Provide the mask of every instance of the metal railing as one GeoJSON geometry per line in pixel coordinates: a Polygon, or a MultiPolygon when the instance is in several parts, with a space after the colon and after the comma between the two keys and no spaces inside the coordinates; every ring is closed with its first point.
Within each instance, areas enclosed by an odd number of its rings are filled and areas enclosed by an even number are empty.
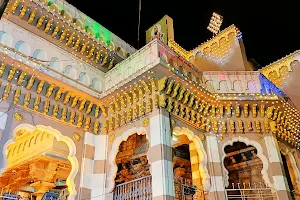
{"type": "Polygon", "coordinates": [[[204,199],[204,191],[203,191],[192,185],[192,181],[193,180],[180,177],[174,177],[175,195],[175,200],[200,200],[204,199]]]}
{"type": "Polygon", "coordinates": [[[0,194],[0,200],[15,200],[19,199],[19,196],[15,193],[11,193],[10,189],[8,192],[4,192],[4,188],[2,188],[0,194]]]}
{"type": "Polygon", "coordinates": [[[226,199],[231,200],[275,200],[279,199],[277,197],[276,191],[272,188],[265,187],[263,184],[239,184],[239,182],[236,186],[233,182],[232,184],[232,188],[225,189],[225,191],[226,199]]]}
{"type": "Polygon", "coordinates": [[[146,176],[144,177],[120,184],[116,186],[114,193],[113,200],[151,200],[152,198],[152,181],[151,176],[146,176]]]}

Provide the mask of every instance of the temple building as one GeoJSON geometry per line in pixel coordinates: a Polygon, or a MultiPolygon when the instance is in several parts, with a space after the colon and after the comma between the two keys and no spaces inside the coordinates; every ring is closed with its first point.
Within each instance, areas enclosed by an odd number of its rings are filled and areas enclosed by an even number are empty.
{"type": "Polygon", "coordinates": [[[300,199],[300,117],[300,96],[296,89],[300,87],[299,77],[300,71],[300,51],[295,52],[258,70],[248,61],[240,30],[234,24],[222,30],[210,39],[188,52],[175,42],[172,18],[165,16],[146,31],[147,44],[140,49],[136,49],[64,0],[10,0],[0,21],[0,199],[56,200],[172,200],[203,200],[252,199],[283,200],[300,199]]]}

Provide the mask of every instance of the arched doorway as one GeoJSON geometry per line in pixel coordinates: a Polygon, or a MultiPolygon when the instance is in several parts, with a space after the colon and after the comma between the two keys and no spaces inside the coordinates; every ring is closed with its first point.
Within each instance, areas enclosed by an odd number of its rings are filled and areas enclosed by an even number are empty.
{"type": "Polygon", "coordinates": [[[236,141],[231,144],[224,146],[225,157],[223,161],[224,166],[228,173],[228,181],[229,183],[226,188],[226,194],[229,199],[255,199],[263,197],[265,199],[271,199],[277,197],[267,185],[262,174],[263,168],[264,168],[262,160],[258,156],[258,150],[254,146],[245,144],[244,142],[236,141]]]}
{"type": "Polygon", "coordinates": [[[122,197],[129,195],[131,199],[146,199],[151,198],[151,185],[150,166],[148,162],[147,154],[149,146],[149,143],[145,135],[139,135],[136,133],[127,138],[127,140],[122,142],[119,147],[119,150],[116,156],[115,161],[118,169],[116,174],[115,181],[114,199],[125,199],[122,197]]]}
{"type": "MultiPolygon", "coordinates": [[[[143,127],[136,127],[129,129],[123,133],[114,140],[112,144],[111,150],[108,157],[109,165],[110,170],[107,176],[107,182],[106,193],[114,193],[115,199],[119,199],[116,197],[125,197],[130,192],[134,195],[141,194],[151,199],[152,189],[151,176],[145,176],[140,178],[134,179],[131,175],[135,175],[135,178],[142,175],[147,175],[147,170],[139,171],[142,172],[137,174],[138,170],[133,172],[130,168],[141,169],[141,166],[147,166],[146,161],[148,164],[148,158],[147,156],[149,144],[148,145],[149,140],[146,129],[143,127]],[[131,178],[124,178],[125,174],[130,174],[131,178]],[[128,140],[132,135],[136,135],[129,140],[128,140]],[[132,160],[132,162],[128,163],[129,160],[132,160]],[[136,136],[144,136],[141,138],[136,136]]],[[[143,198],[139,195],[133,197],[137,198],[143,198]]]]}
{"type": "Polygon", "coordinates": [[[284,169],[286,178],[288,183],[289,188],[293,199],[300,199],[300,194],[299,189],[300,185],[299,184],[299,169],[298,169],[294,158],[292,153],[287,149],[282,149],[281,147],[281,156],[284,169]]]}
{"type": "Polygon", "coordinates": [[[73,199],[76,195],[75,185],[73,181],[78,170],[78,162],[75,156],[75,145],[71,139],[63,135],[56,130],[49,127],[38,125],[36,127],[26,124],[18,126],[14,131],[13,138],[4,145],[5,168],[1,170],[0,181],[0,186],[7,194],[12,192],[15,194],[31,200],[38,200],[42,199],[44,195],[56,197],[61,200],[68,199],[73,199]]]}
{"type": "MultiPolygon", "coordinates": [[[[174,175],[175,193],[175,200],[190,199],[190,200],[197,199],[203,199],[204,197],[202,189],[202,185],[200,177],[198,180],[193,180],[193,176],[192,175],[193,171],[191,162],[190,141],[189,142],[185,144],[181,144],[180,146],[173,146],[173,152],[172,150],[173,158],[173,171],[174,175]]],[[[199,173],[196,169],[194,169],[195,171],[199,173]]],[[[184,137],[188,140],[185,135],[184,137]]]]}
{"type": "Polygon", "coordinates": [[[199,200],[204,199],[204,191],[208,191],[210,187],[209,176],[207,172],[206,166],[207,162],[206,154],[199,136],[196,136],[190,129],[184,128],[175,127],[173,130],[172,144],[173,164],[173,168],[175,187],[175,200],[188,199],[195,199],[199,200]]]}

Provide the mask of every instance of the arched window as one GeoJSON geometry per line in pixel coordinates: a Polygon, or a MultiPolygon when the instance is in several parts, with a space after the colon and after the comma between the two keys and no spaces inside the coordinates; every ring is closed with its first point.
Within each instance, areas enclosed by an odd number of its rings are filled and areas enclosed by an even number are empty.
{"type": "Polygon", "coordinates": [[[67,65],[64,72],[66,75],[74,79],[76,76],[77,78],[77,73],[76,69],[72,66],[71,65],[67,65]]]}
{"type": "Polygon", "coordinates": [[[0,42],[5,45],[11,47],[13,47],[13,37],[9,34],[3,31],[0,31],[0,42]]]}
{"type": "Polygon", "coordinates": [[[55,70],[59,72],[61,72],[63,67],[62,68],[62,63],[60,62],[58,58],[54,57],[53,57],[50,62],[50,67],[55,70]]]}
{"type": "Polygon", "coordinates": [[[36,49],[34,52],[33,57],[34,58],[45,61],[47,61],[47,55],[44,51],[40,49],[36,49]]]}
{"type": "Polygon", "coordinates": [[[15,50],[19,51],[20,52],[25,55],[29,56],[30,54],[30,48],[28,44],[23,41],[21,41],[21,40],[17,42],[15,46],[15,50]]]}
{"type": "Polygon", "coordinates": [[[88,79],[86,73],[87,72],[81,72],[79,75],[79,82],[84,83],[82,84],[87,84],[88,83],[88,79]]]}
{"type": "Polygon", "coordinates": [[[99,91],[101,90],[101,86],[99,81],[95,78],[92,79],[91,87],[99,91]]]}

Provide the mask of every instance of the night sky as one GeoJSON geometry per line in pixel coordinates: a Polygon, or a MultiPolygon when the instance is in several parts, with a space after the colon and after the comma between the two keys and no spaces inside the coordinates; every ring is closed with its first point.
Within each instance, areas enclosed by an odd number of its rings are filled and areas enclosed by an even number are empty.
{"type": "MultiPolygon", "coordinates": [[[[259,1],[241,1],[229,0],[225,1],[209,0],[205,1],[197,0],[176,1],[172,0],[142,0],[141,22],[140,35],[140,47],[145,44],[145,31],[165,15],[169,15],[174,20],[174,29],[175,41],[180,45],[187,50],[191,50],[212,37],[212,33],[207,30],[207,26],[213,12],[223,15],[224,19],[221,29],[225,28],[232,24],[236,25],[242,33],[248,59],[252,58],[258,63],[263,66],[273,62],[296,50],[300,49],[300,0],[288,0],[275,2],[263,0],[259,1]]],[[[69,0],[67,1],[133,46],[137,49],[138,6],[138,0],[114,0],[109,1],[91,0],[69,0]]]]}

